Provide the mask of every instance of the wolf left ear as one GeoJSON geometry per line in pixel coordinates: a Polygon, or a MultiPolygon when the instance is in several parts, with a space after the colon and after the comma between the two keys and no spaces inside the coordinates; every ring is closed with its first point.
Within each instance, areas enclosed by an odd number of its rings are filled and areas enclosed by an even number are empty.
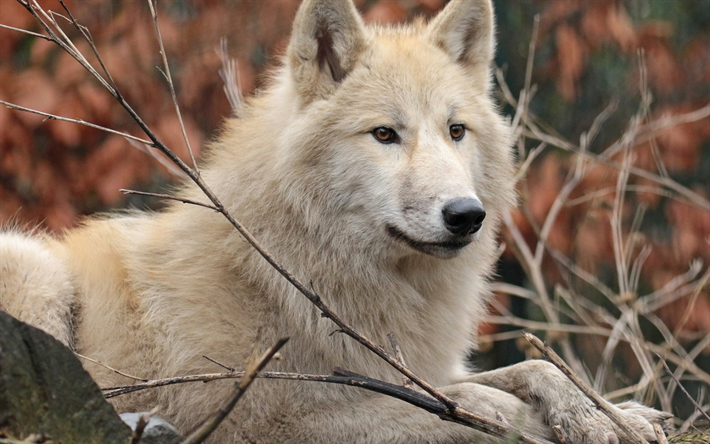
{"type": "Polygon", "coordinates": [[[294,22],[292,35],[287,52],[289,69],[297,89],[305,103],[328,96],[352,69],[365,46],[365,33],[363,23],[351,0],[306,0],[300,7],[294,22]]]}
{"type": "Polygon", "coordinates": [[[493,8],[490,0],[452,0],[435,18],[429,25],[427,29],[427,36],[431,42],[438,46],[446,52],[455,60],[463,65],[473,77],[476,84],[488,87],[490,79],[489,70],[495,47],[493,8]]]}

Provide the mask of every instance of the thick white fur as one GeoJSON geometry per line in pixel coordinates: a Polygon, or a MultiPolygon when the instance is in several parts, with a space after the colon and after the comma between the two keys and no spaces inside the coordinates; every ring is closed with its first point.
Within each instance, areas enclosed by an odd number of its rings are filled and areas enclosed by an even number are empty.
{"type": "MultiPolygon", "coordinates": [[[[497,410],[516,425],[550,438],[549,425],[563,424],[575,443],[615,442],[614,428],[566,379],[547,363],[535,361],[475,376],[466,371],[464,361],[484,310],[501,212],[515,203],[510,132],[489,95],[489,66],[494,48],[492,12],[489,0],[453,0],[432,23],[394,28],[366,28],[349,0],[306,0],[298,13],[284,67],[275,74],[271,88],[248,105],[239,118],[228,121],[202,169],[203,177],[232,213],[299,279],[311,283],[338,314],[371,339],[384,344],[388,333],[395,332],[410,368],[470,409],[494,418],[497,410]],[[388,234],[386,227],[392,224],[418,242],[441,242],[448,234],[441,219],[441,207],[453,198],[479,198],[488,215],[472,243],[460,251],[434,250],[425,255],[388,234]],[[378,126],[389,126],[399,133],[400,143],[381,145],[370,132],[378,126]],[[464,123],[467,135],[457,143],[449,135],[450,124],[464,123]]],[[[216,371],[203,355],[240,368],[254,347],[264,349],[285,335],[292,338],[270,370],[329,374],[335,366],[396,383],[401,377],[354,341],[333,331],[335,327],[281,277],[219,215],[202,208],[175,203],[161,213],[134,213],[94,219],[56,239],[7,233],[0,237],[0,303],[3,309],[50,332],[76,350],[131,374],[152,378],[216,371]]],[[[306,382],[258,380],[210,443],[261,442],[497,442],[493,438],[437,418],[400,401],[353,388],[306,382]]],[[[113,399],[118,410],[145,410],[160,404],[162,414],[186,432],[227,397],[232,381],[164,387],[113,399]]],[[[648,420],[661,420],[662,414],[636,406],[622,411],[643,434],[654,437],[648,420]]],[[[133,382],[92,364],[85,364],[102,387],[133,382]]],[[[197,188],[186,183],[178,194],[204,201],[197,188]]]]}

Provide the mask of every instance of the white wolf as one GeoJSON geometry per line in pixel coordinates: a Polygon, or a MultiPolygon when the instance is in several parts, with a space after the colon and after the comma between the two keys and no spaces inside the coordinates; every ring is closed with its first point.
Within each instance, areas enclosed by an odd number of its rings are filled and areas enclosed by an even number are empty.
{"type": "MultiPolygon", "coordinates": [[[[515,204],[514,167],[509,129],[490,96],[490,65],[495,44],[491,0],[454,0],[431,22],[391,28],[365,26],[350,0],[306,0],[298,11],[283,68],[277,72],[269,89],[248,104],[239,119],[230,120],[202,168],[202,176],[233,214],[297,277],[312,284],[334,310],[371,339],[385,344],[387,334],[394,331],[410,368],[468,409],[493,418],[497,412],[531,433],[550,438],[550,425],[562,424],[575,444],[619,442],[613,425],[548,362],[532,361],[486,373],[472,374],[465,368],[465,356],[475,343],[474,333],[484,313],[501,212],[515,204]]],[[[136,376],[155,378],[215,371],[204,355],[239,368],[255,346],[264,349],[285,335],[292,338],[271,370],[328,374],[337,367],[395,383],[402,380],[391,368],[345,335],[332,335],[334,327],[247,244],[220,215],[202,208],[175,203],[161,213],[132,213],[91,220],[57,238],[8,232],[0,240],[0,300],[3,310],[44,329],[79,352],[136,376]]],[[[498,439],[440,419],[401,401],[355,388],[307,382],[259,380],[210,441],[215,443],[264,442],[494,443],[498,439]]],[[[219,405],[233,383],[223,381],[206,384],[178,385],[115,398],[118,410],[144,410],[160,404],[161,414],[186,431],[219,405]]],[[[664,420],[664,414],[632,403],[616,407],[628,424],[650,440],[655,440],[650,422],[664,420]]],[[[132,382],[95,364],[86,366],[102,387],[132,382]]],[[[195,200],[204,199],[195,186],[185,183],[178,195],[195,200]]]]}

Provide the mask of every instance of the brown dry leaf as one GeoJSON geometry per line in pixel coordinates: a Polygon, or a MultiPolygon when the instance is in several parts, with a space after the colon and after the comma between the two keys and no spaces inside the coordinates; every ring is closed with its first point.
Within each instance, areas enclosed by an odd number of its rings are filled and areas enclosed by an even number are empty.
{"type": "Polygon", "coordinates": [[[32,174],[32,190],[42,204],[54,201],[58,192],[61,192],[59,187],[57,187],[57,179],[55,176],[55,171],[53,166],[47,158],[43,158],[38,160],[35,164],[32,174]]]}
{"type": "Polygon", "coordinates": [[[632,22],[623,6],[619,3],[609,8],[607,16],[607,27],[611,37],[619,46],[622,50],[627,52],[634,51],[638,45],[636,33],[632,22]]]}
{"type": "MultiPolygon", "coordinates": [[[[139,14],[140,19],[130,29],[130,33],[125,37],[131,47],[132,57],[136,60],[136,64],[143,70],[154,69],[155,66],[160,66],[163,70],[162,62],[160,59],[159,46],[154,29],[154,24],[145,20],[145,14],[139,14]]],[[[162,29],[162,23],[168,21],[167,17],[159,21],[162,29]]]]}
{"type": "Polygon", "coordinates": [[[582,9],[583,5],[579,0],[551,0],[546,5],[541,14],[540,23],[540,38],[543,39],[561,23],[582,9]]]}
{"type": "Polygon", "coordinates": [[[529,189],[528,193],[530,197],[529,202],[527,202],[530,212],[536,223],[541,224],[544,220],[563,185],[563,176],[562,167],[558,158],[551,156],[547,156],[542,161],[540,165],[529,173],[526,183],[529,189]]]}
{"type": "MultiPolygon", "coordinates": [[[[9,128],[11,116],[10,115],[10,110],[4,106],[0,106],[0,155],[4,154],[7,148],[5,146],[4,141],[6,137],[5,134],[9,128]]],[[[7,97],[4,92],[0,88],[0,98],[7,97]]]]}
{"type": "MultiPolygon", "coordinates": [[[[2,17],[2,23],[9,26],[22,29],[30,29],[34,24],[34,19],[22,5],[14,1],[0,1],[0,17],[2,17]]],[[[1,31],[4,32],[11,32],[9,31],[1,31]]]]}
{"type": "Polygon", "coordinates": [[[394,24],[399,23],[405,20],[407,16],[407,11],[400,3],[394,0],[382,0],[370,8],[364,15],[364,19],[367,23],[388,24],[394,24]]]}
{"type": "MultiPolygon", "coordinates": [[[[59,111],[60,99],[60,95],[51,79],[45,73],[38,69],[30,69],[16,75],[17,76],[15,84],[14,97],[11,97],[11,101],[25,107],[49,113],[55,114],[59,111]]],[[[31,127],[36,127],[41,124],[46,119],[42,116],[25,112],[18,112],[17,117],[25,124],[31,127]]]]}
{"type": "Polygon", "coordinates": [[[639,46],[644,49],[649,84],[657,94],[666,95],[673,93],[684,82],[684,76],[678,60],[668,40],[669,34],[672,30],[667,23],[660,22],[646,24],[639,33],[639,46]]]}
{"type": "Polygon", "coordinates": [[[143,76],[139,69],[135,65],[132,51],[133,49],[128,39],[123,38],[119,38],[109,43],[105,43],[97,45],[105,65],[108,70],[116,81],[122,85],[127,83],[130,84],[131,80],[139,78],[143,76]]]}
{"type": "MultiPolygon", "coordinates": [[[[683,55],[682,64],[685,68],[688,78],[692,81],[701,84],[710,82],[710,38],[707,36],[701,36],[692,39],[683,51],[683,55]]],[[[710,128],[707,130],[710,132],[710,128]]]]}
{"type": "Polygon", "coordinates": [[[124,139],[118,136],[111,135],[96,149],[86,156],[85,162],[83,164],[83,170],[79,172],[83,176],[88,188],[96,188],[107,173],[114,167],[119,164],[124,155],[128,150],[132,149],[124,139]]]}
{"type": "Polygon", "coordinates": [[[432,14],[442,9],[445,3],[443,0],[418,0],[418,6],[428,14],[432,14]]]}
{"type": "Polygon", "coordinates": [[[132,185],[136,182],[133,167],[129,162],[117,162],[109,169],[106,172],[96,184],[96,191],[101,201],[105,204],[109,206],[117,205],[125,196],[119,190],[123,188],[132,188],[132,185]]]}
{"type": "Polygon", "coordinates": [[[57,233],[76,225],[78,221],[78,216],[74,207],[68,200],[61,200],[44,208],[43,213],[44,215],[42,225],[51,231],[57,233]]]}
{"type": "MultiPolygon", "coordinates": [[[[58,53],[53,75],[53,80],[59,85],[62,90],[66,90],[70,85],[77,85],[85,82],[89,77],[86,71],[74,58],[64,51],[58,53]]],[[[89,57],[90,51],[84,44],[77,43],[77,46],[86,57],[89,57]]]]}
{"type": "Polygon", "coordinates": [[[670,172],[690,172],[695,171],[700,161],[701,149],[706,138],[703,133],[705,132],[704,126],[710,122],[710,119],[704,119],[703,121],[678,125],[666,129],[657,137],[662,159],[670,172]]]}
{"type": "Polygon", "coordinates": [[[86,82],[77,86],[77,93],[79,98],[86,108],[88,113],[91,117],[93,123],[100,124],[104,122],[110,124],[112,111],[116,106],[114,98],[106,91],[100,87],[92,83],[86,82]]]}
{"type": "MultiPolygon", "coordinates": [[[[701,292],[692,308],[689,312],[689,316],[679,336],[682,337],[697,332],[706,332],[710,331],[710,316],[707,315],[710,313],[710,294],[706,292],[701,292]]],[[[678,327],[683,317],[687,310],[691,297],[687,296],[671,303],[659,309],[657,314],[667,325],[672,330],[678,327]]]]}
{"type": "Polygon", "coordinates": [[[30,59],[33,65],[40,66],[46,60],[50,52],[57,51],[55,44],[50,41],[43,39],[38,38],[33,40],[30,54],[30,59]]]}
{"type": "MultiPolygon", "coordinates": [[[[578,226],[578,230],[575,239],[575,250],[583,253],[574,258],[579,266],[591,273],[596,273],[598,265],[608,258],[613,256],[612,246],[610,240],[611,238],[610,225],[606,216],[600,214],[593,218],[588,218],[585,222],[578,226]]],[[[599,212],[602,210],[591,210],[599,212]]]]}
{"type": "Polygon", "coordinates": [[[611,3],[604,1],[595,1],[588,4],[581,18],[581,28],[584,35],[593,48],[598,48],[604,43],[610,41],[611,37],[609,28],[608,17],[612,12],[613,6],[611,3]]]}
{"type": "MultiPolygon", "coordinates": [[[[154,130],[159,139],[179,157],[190,166],[191,164],[190,157],[185,143],[182,134],[178,118],[174,114],[171,109],[163,113],[157,125],[154,125],[154,130]]],[[[187,135],[196,158],[199,158],[200,150],[204,142],[204,138],[202,133],[194,122],[191,117],[183,116],[183,119],[187,135]]]]}
{"type": "MultiPolygon", "coordinates": [[[[73,147],[80,144],[87,128],[75,123],[52,120],[46,123],[49,133],[54,137],[55,141],[69,147],[73,147]]],[[[85,109],[82,101],[72,92],[65,94],[61,101],[61,115],[69,118],[83,120],[89,120],[89,116],[85,109]]]]}
{"type": "Polygon", "coordinates": [[[557,79],[557,88],[563,98],[569,102],[573,101],[577,93],[577,82],[586,68],[588,51],[588,46],[572,27],[566,24],[561,24],[556,31],[557,59],[559,70],[559,75],[557,79]]]}
{"type": "Polygon", "coordinates": [[[0,220],[3,220],[4,226],[11,225],[15,220],[21,223],[27,220],[21,212],[23,205],[18,196],[6,190],[2,187],[0,187],[0,202],[3,202],[0,206],[0,220]]]}
{"type": "MultiPolygon", "coordinates": [[[[0,22],[5,25],[20,29],[28,29],[37,30],[33,18],[24,7],[15,1],[4,0],[0,2],[0,22]]],[[[6,29],[0,29],[0,60],[5,59],[10,59],[17,47],[18,43],[24,39],[34,39],[20,32],[6,29]]],[[[39,39],[34,40],[39,41],[39,39]]]]}
{"type": "Polygon", "coordinates": [[[35,154],[33,148],[33,136],[32,132],[11,117],[10,123],[4,131],[4,136],[5,140],[3,144],[2,156],[0,156],[0,167],[2,171],[7,172],[24,177],[30,177],[33,166],[33,157],[35,154]]]}

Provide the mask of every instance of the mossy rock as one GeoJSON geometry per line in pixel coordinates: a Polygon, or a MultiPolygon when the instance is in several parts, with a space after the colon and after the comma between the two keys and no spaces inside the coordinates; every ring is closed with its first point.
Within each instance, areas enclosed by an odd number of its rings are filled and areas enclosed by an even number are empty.
{"type": "Polygon", "coordinates": [[[51,336],[0,311],[0,432],[20,439],[32,434],[45,435],[55,444],[126,444],[130,441],[131,430],[119,417],[112,407],[103,397],[100,390],[71,351],[51,336]]]}

